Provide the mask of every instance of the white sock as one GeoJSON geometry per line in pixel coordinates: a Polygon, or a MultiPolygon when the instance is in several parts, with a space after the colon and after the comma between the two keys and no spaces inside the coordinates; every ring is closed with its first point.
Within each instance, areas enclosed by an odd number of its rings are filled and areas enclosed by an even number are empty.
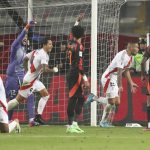
{"type": "Polygon", "coordinates": [[[96,99],[96,97],[94,100],[102,104],[103,104],[103,105],[108,103],[108,98],[106,97],[100,97],[96,99]]]}
{"type": "Polygon", "coordinates": [[[10,123],[9,124],[9,133],[13,131],[16,127],[17,126],[17,122],[15,120],[10,123]]]}
{"type": "Polygon", "coordinates": [[[42,114],[46,104],[49,98],[49,96],[44,96],[46,97],[40,97],[42,98],[39,100],[37,112],[39,112],[37,113],[41,115],[42,114]]]}
{"type": "Polygon", "coordinates": [[[109,113],[111,109],[111,104],[107,104],[104,109],[103,112],[102,118],[101,121],[103,122],[107,121],[109,113]]]}
{"type": "Polygon", "coordinates": [[[108,118],[108,121],[111,125],[112,123],[114,118],[116,107],[115,103],[114,105],[112,105],[108,118]]]}
{"type": "Polygon", "coordinates": [[[73,122],[72,124],[74,125],[78,125],[78,123],[74,121],[73,122]]]}
{"type": "Polygon", "coordinates": [[[150,128],[150,122],[148,122],[148,128],[150,128]]]}
{"type": "Polygon", "coordinates": [[[29,123],[34,121],[34,118],[30,118],[29,121],[29,123]]]}
{"type": "Polygon", "coordinates": [[[16,107],[19,103],[16,99],[12,99],[14,100],[10,100],[8,103],[8,111],[11,110],[16,107]]]}

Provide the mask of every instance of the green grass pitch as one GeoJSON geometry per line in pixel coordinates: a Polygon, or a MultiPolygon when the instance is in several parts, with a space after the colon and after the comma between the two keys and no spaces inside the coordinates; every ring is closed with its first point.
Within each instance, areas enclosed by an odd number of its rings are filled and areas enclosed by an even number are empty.
{"type": "Polygon", "coordinates": [[[0,134],[0,150],[150,150],[150,131],[143,131],[142,128],[127,128],[123,127],[107,128],[92,127],[86,126],[81,126],[81,128],[86,132],[82,134],[65,134],[66,128],[65,126],[46,126],[32,127],[22,126],[22,132],[19,134],[14,133],[8,134],[0,134]]]}

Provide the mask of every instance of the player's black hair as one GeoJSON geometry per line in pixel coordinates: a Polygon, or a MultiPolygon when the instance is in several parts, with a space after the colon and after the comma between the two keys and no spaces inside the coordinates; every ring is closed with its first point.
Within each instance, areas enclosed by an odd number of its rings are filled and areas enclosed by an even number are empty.
{"type": "Polygon", "coordinates": [[[42,45],[47,45],[48,41],[52,39],[49,37],[45,37],[42,42],[42,45]]]}
{"type": "Polygon", "coordinates": [[[75,37],[77,39],[82,38],[84,34],[84,28],[78,25],[79,26],[73,26],[71,30],[71,31],[73,35],[73,37],[75,37]]]}

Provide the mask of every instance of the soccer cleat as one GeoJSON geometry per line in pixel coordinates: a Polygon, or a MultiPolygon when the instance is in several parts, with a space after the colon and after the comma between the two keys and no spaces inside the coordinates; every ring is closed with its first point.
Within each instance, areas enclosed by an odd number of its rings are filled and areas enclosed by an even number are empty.
{"type": "Polygon", "coordinates": [[[81,133],[84,133],[84,129],[83,131],[77,124],[73,124],[72,126],[81,133]]]}
{"type": "Polygon", "coordinates": [[[105,128],[107,128],[114,127],[114,126],[105,121],[100,121],[99,126],[105,128]]]}
{"type": "Polygon", "coordinates": [[[96,96],[92,93],[91,92],[88,96],[88,97],[85,103],[87,105],[95,100],[93,98],[96,96]]]}
{"type": "Polygon", "coordinates": [[[37,122],[33,120],[34,121],[29,122],[29,127],[38,126],[40,125],[39,122],[37,122]]]}
{"type": "Polygon", "coordinates": [[[77,130],[74,126],[70,125],[72,126],[67,127],[66,133],[81,133],[81,131],[77,130]]]}
{"type": "Polygon", "coordinates": [[[45,121],[43,120],[40,114],[37,114],[34,119],[34,122],[39,123],[39,125],[46,125],[45,121]]]}
{"type": "Polygon", "coordinates": [[[19,120],[17,119],[15,119],[16,125],[15,133],[16,131],[16,133],[20,133],[21,132],[21,128],[19,122],[19,120]]]}

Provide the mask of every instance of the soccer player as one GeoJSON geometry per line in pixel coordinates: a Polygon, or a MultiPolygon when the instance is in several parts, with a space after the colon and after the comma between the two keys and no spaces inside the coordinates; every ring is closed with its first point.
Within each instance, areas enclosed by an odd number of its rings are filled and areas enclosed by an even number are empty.
{"type": "Polygon", "coordinates": [[[130,85],[131,91],[131,92],[135,93],[138,86],[132,80],[129,69],[130,65],[132,61],[132,56],[134,56],[139,52],[138,43],[132,43],[128,43],[127,48],[127,49],[121,51],[116,54],[116,55],[106,70],[103,74],[101,80],[104,92],[106,94],[106,98],[97,98],[94,94],[90,94],[87,100],[89,101],[93,101],[94,100],[102,103],[107,103],[103,111],[102,119],[100,122],[100,126],[103,127],[111,127],[111,123],[115,113],[116,105],[117,107],[120,103],[120,95],[123,90],[122,83],[122,73],[124,72],[127,78],[130,85]]]}
{"type": "Polygon", "coordinates": [[[5,91],[2,79],[1,78],[0,76],[0,132],[3,133],[9,133],[13,131],[14,130],[19,133],[21,130],[18,119],[12,120],[9,124],[8,122],[8,118],[7,109],[8,105],[7,104],[5,91]]]}
{"type": "MultiPolygon", "coordinates": [[[[6,93],[7,98],[10,100],[14,99],[16,96],[21,85],[22,85],[24,74],[25,76],[25,71],[23,67],[23,60],[26,54],[27,48],[27,40],[28,40],[27,36],[29,28],[34,25],[34,21],[30,21],[30,23],[28,23],[22,31],[14,41],[11,46],[10,55],[10,62],[7,69],[7,75],[5,87],[6,93]]],[[[36,122],[34,122],[35,112],[34,96],[33,94],[27,99],[29,99],[27,102],[27,107],[29,118],[29,125],[32,126],[36,125],[36,122]]],[[[11,120],[13,115],[13,110],[12,110],[8,112],[9,120],[11,120]]]]}
{"type": "Polygon", "coordinates": [[[68,80],[69,94],[69,98],[67,110],[68,120],[68,126],[66,132],[69,133],[80,133],[85,132],[81,129],[80,129],[77,123],[79,117],[82,111],[83,105],[85,100],[84,97],[83,92],[82,85],[86,88],[90,87],[89,86],[89,83],[87,77],[84,72],[83,63],[83,53],[84,49],[82,44],[81,42],[81,38],[82,38],[84,34],[84,30],[80,25],[79,27],[79,23],[83,17],[82,13],[78,18],[75,24],[72,28],[71,30],[70,41],[71,42],[69,46],[70,62],[71,67],[70,68],[68,80]]]}
{"type": "Polygon", "coordinates": [[[142,82],[146,83],[147,81],[147,94],[146,92],[147,98],[147,123],[148,121],[147,129],[144,130],[150,131],[150,62],[149,65],[149,72],[147,77],[146,68],[146,63],[147,61],[150,57],[150,46],[149,46],[145,48],[147,49],[146,50],[141,64],[141,78],[142,82]]]}
{"type": "Polygon", "coordinates": [[[39,80],[41,73],[46,72],[58,72],[58,68],[54,67],[55,68],[51,69],[48,67],[49,57],[48,53],[51,52],[51,51],[53,47],[52,42],[50,39],[51,38],[45,38],[43,42],[43,46],[41,49],[37,50],[35,50],[27,54],[24,59],[24,66],[26,71],[27,71],[23,79],[23,83],[15,99],[9,101],[8,106],[8,110],[10,110],[12,109],[25,99],[29,97],[32,93],[33,91],[37,91],[41,95],[41,99],[39,100],[37,112],[39,113],[35,116],[34,122],[35,121],[41,124],[45,124],[45,123],[41,116],[45,107],[46,104],[49,98],[49,94],[47,90],[41,81],[39,80]],[[28,61],[30,66],[29,68],[28,66],[28,61]]]}

